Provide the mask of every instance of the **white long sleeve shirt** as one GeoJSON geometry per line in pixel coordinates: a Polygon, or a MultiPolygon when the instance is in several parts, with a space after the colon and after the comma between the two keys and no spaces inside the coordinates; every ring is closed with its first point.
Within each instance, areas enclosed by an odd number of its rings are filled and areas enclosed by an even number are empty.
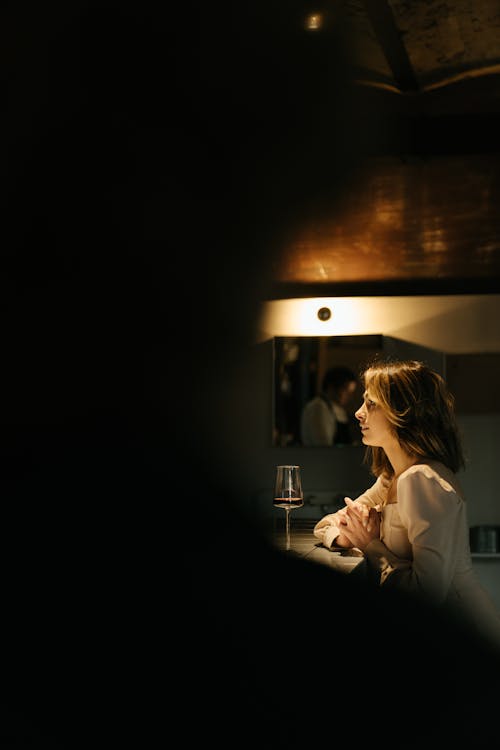
{"type": "MultiPolygon", "coordinates": [[[[382,476],[355,501],[379,510],[381,516],[380,537],[369,543],[363,552],[369,563],[379,572],[381,585],[390,586],[427,597],[435,603],[446,605],[453,611],[461,611],[485,637],[491,640],[500,648],[500,616],[487,592],[483,589],[472,567],[466,509],[462,491],[454,474],[441,463],[431,461],[414,465],[401,474],[397,481],[397,502],[388,503],[388,481],[382,476]]],[[[327,547],[332,547],[339,531],[335,512],[324,517],[315,525],[314,534],[327,547]]]]}

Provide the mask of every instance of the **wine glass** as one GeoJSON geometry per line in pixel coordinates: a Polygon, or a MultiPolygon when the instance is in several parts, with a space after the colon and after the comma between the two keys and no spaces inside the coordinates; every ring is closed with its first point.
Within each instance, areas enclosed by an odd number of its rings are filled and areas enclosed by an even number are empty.
{"type": "Polygon", "coordinates": [[[304,503],[301,478],[301,471],[300,466],[294,465],[278,465],[276,468],[276,474],[273,506],[285,509],[286,519],[286,551],[290,551],[290,513],[292,509],[302,507],[304,503]]]}

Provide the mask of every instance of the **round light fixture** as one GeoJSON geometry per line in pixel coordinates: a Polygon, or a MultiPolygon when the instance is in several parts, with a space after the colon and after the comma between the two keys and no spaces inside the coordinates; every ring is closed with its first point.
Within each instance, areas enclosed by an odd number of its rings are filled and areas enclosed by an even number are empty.
{"type": "Polygon", "coordinates": [[[328,321],[331,317],[332,313],[329,307],[322,307],[318,310],[317,315],[317,317],[322,321],[328,321]]]}

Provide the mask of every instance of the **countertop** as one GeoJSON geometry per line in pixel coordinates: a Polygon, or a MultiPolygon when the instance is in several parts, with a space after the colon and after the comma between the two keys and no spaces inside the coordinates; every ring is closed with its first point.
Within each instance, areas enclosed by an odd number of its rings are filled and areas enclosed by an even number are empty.
{"type": "MultiPolygon", "coordinates": [[[[292,514],[291,521],[290,554],[294,554],[313,562],[328,566],[342,572],[350,573],[365,561],[362,553],[351,550],[335,551],[328,549],[322,545],[312,532],[314,522],[300,521],[295,521],[292,514]]],[[[272,542],[278,549],[286,550],[286,541],[284,529],[280,523],[270,533],[272,542]]]]}
{"type": "MultiPolygon", "coordinates": [[[[362,577],[366,575],[366,568],[365,559],[359,550],[358,555],[353,555],[353,550],[346,550],[342,552],[328,550],[314,537],[312,530],[316,521],[303,519],[294,516],[292,511],[291,518],[291,549],[289,554],[294,554],[306,559],[329,567],[344,573],[354,573],[362,577]]],[[[500,553],[472,553],[473,564],[483,586],[490,594],[500,610],[500,587],[499,583],[500,553]]],[[[272,543],[280,549],[285,549],[285,536],[283,519],[276,515],[270,534],[272,543]]]]}

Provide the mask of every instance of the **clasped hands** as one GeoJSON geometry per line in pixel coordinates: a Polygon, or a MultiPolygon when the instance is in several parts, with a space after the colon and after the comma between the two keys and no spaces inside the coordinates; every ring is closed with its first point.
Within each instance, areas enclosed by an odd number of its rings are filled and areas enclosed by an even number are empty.
{"type": "Polygon", "coordinates": [[[356,547],[362,550],[374,539],[378,539],[380,535],[380,514],[375,508],[371,508],[361,503],[355,503],[351,498],[345,497],[346,507],[336,512],[336,518],[340,532],[335,539],[335,545],[343,547],[356,547]]]}

